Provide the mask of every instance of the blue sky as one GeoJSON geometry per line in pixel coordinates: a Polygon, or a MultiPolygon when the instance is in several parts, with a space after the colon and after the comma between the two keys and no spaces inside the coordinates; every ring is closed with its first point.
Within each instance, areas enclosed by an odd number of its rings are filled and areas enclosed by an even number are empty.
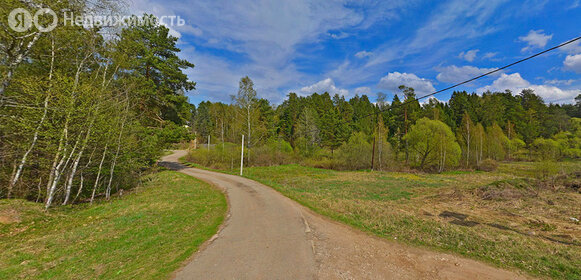
{"type": "MultiPolygon", "coordinates": [[[[479,1],[462,0],[438,1],[395,0],[391,1],[318,1],[301,0],[279,1],[261,1],[239,0],[235,1],[205,0],[188,1],[168,0],[133,0],[131,10],[135,13],[149,12],[158,15],[178,15],[186,20],[186,26],[171,27],[172,34],[178,37],[183,56],[197,66],[187,72],[191,80],[197,82],[197,89],[188,93],[191,102],[195,104],[205,100],[229,102],[231,95],[236,93],[239,79],[247,74],[254,82],[259,95],[278,105],[290,91],[302,95],[325,91],[344,95],[348,98],[358,94],[366,94],[374,100],[377,92],[386,92],[390,101],[401,83],[415,88],[418,95],[426,94],[509,63],[581,35],[581,0],[557,1],[542,1],[538,0],[516,1],[497,0],[479,1]]],[[[581,41],[561,49],[460,88],[473,92],[510,89],[517,92],[525,88],[532,88],[548,102],[569,103],[581,92],[581,41]]],[[[448,101],[451,91],[436,95],[439,100],[448,101]]]]}

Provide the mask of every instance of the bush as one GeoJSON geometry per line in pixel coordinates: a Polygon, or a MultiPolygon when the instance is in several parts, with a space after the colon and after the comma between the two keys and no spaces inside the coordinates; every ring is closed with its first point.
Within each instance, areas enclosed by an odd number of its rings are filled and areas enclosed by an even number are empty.
{"type": "Polygon", "coordinates": [[[240,161],[240,146],[235,144],[229,143],[220,143],[216,144],[214,148],[208,151],[208,150],[204,148],[190,151],[186,159],[187,161],[202,165],[203,166],[216,169],[220,169],[224,170],[236,168],[240,161]]]}
{"type": "Polygon", "coordinates": [[[283,140],[269,139],[265,145],[258,147],[250,149],[250,165],[255,166],[268,166],[286,164],[292,163],[293,159],[293,150],[290,144],[283,140]]]}
{"type": "Polygon", "coordinates": [[[498,168],[498,164],[495,160],[491,159],[486,159],[482,161],[478,167],[478,170],[483,171],[490,172],[494,171],[498,168]]]}
{"type": "Polygon", "coordinates": [[[559,147],[558,143],[554,140],[550,139],[539,138],[534,140],[532,144],[532,148],[535,154],[537,160],[543,161],[550,160],[556,160],[558,156],[559,152],[559,147]]]}
{"type": "Polygon", "coordinates": [[[416,122],[410,129],[410,132],[403,138],[409,141],[410,165],[423,170],[436,170],[441,173],[447,167],[454,167],[458,165],[461,154],[461,150],[459,145],[456,141],[456,139],[449,126],[440,121],[423,118],[416,122]]]}
{"type": "Polygon", "coordinates": [[[309,159],[305,159],[302,163],[302,165],[310,167],[326,169],[335,169],[339,167],[343,166],[340,161],[336,159],[326,158],[319,159],[307,158],[309,159]]]}
{"type": "Polygon", "coordinates": [[[340,166],[336,166],[341,169],[356,170],[370,168],[371,162],[372,145],[366,141],[367,136],[363,132],[353,133],[348,142],[344,144],[337,150],[336,157],[339,161],[340,166]]]}
{"type": "Polygon", "coordinates": [[[537,162],[536,161],[534,170],[535,172],[535,176],[539,179],[545,179],[551,176],[556,175],[559,171],[559,166],[557,162],[551,161],[539,161],[541,162],[537,162]]]}

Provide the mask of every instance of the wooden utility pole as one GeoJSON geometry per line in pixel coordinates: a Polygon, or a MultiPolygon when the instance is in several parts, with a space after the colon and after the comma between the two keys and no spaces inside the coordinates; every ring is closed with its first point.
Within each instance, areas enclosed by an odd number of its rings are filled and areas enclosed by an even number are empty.
{"type": "Polygon", "coordinates": [[[240,176],[244,175],[243,174],[243,164],[244,148],[244,135],[242,135],[242,139],[241,154],[240,172],[240,176]]]}
{"type": "Polygon", "coordinates": [[[376,135],[374,135],[373,144],[372,152],[371,169],[373,172],[374,168],[374,163],[375,153],[376,139],[376,135]]]}
{"type": "Polygon", "coordinates": [[[372,151],[371,168],[372,172],[374,169],[374,164],[375,152],[376,140],[376,136],[377,136],[375,132],[376,131],[377,123],[377,114],[376,117],[376,121],[374,127],[374,135],[372,151]]]}
{"type": "MultiPolygon", "coordinates": [[[[408,125],[407,110],[407,106],[404,100],[404,136],[406,136],[407,136],[408,130],[408,125]]],[[[408,141],[407,137],[406,137],[405,142],[405,161],[407,165],[409,158],[408,145],[408,141]]]]}

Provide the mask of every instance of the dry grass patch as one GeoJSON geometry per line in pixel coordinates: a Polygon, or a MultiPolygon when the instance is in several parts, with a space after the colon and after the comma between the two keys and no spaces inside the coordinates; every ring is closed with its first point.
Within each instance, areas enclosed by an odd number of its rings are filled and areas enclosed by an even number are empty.
{"type": "MultiPolygon", "coordinates": [[[[450,251],[505,267],[522,269],[534,275],[565,279],[581,278],[581,227],[572,218],[581,219],[581,194],[573,187],[559,186],[566,185],[576,186],[574,182],[553,182],[550,187],[522,175],[534,173],[535,163],[514,163],[515,169],[510,168],[512,163],[502,163],[496,172],[474,172],[460,171],[437,174],[378,172],[361,171],[357,172],[341,172],[291,165],[249,168],[244,171],[246,176],[264,183],[320,213],[335,219],[387,238],[444,251],[450,251]]],[[[581,163],[565,163],[562,171],[581,170],[581,163]]]]}

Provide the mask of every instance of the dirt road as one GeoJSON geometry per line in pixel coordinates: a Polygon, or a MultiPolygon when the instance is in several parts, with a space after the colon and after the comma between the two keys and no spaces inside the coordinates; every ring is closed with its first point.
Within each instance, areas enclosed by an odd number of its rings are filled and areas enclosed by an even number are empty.
{"type": "Polygon", "coordinates": [[[527,279],[523,275],[492,267],[486,264],[452,255],[410,247],[366,234],[318,215],[270,188],[254,181],[236,176],[192,168],[188,168],[178,163],[178,159],[185,155],[185,151],[176,151],[174,154],[164,157],[162,164],[166,166],[210,183],[224,190],[229,200],[229,215],[219,233],[215,236],[180,270],[175,273],[175,279],[472,279],[527,279]]]}

